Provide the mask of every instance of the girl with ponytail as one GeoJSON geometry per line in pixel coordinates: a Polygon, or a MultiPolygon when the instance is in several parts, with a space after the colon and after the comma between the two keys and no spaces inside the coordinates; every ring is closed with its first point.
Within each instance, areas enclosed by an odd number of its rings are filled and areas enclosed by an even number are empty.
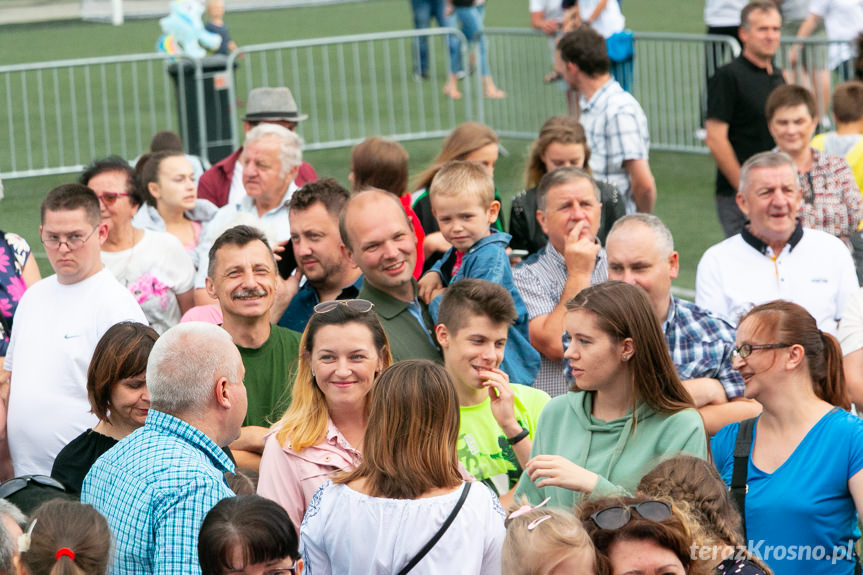
{"type": "MultiPolygon", "coordinates": [[[[841,351],[835,338],[819,330],[813,317],[802,307],[786,301],[776,301],[754,307],[740,322],[732,358],[745,383],[745,396],[761,402],[764,412],[754,421],[746,465],[737,464],[746,477],[743,520],[749,547],[778,575],[853,574],[857,560],[854,545],[860,534],[857,524],[857,515],[863,507],[863,421],[848,412],[850,403],[843,373],[841,351]]],[[[717,469],[726,484],[732,484],[735,444],[743,423],[734,423],[720,430],[711,443],[717,469]]]]}
{"type": "Polygon", "coordinates": [[[17,562],[18,573],[22,575],[104,575],[107,571],[111,540],[111,536],[106,520],[92,506],[74,501],[55,499],[42,504],[32,515],[27,530],[19,539],[20,557],[17,562]]]}

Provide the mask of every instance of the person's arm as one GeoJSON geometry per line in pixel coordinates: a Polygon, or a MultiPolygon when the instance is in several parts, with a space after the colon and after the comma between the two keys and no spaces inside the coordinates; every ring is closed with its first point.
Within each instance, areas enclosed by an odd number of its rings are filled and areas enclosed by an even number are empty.
{"type": "Polygon", "coordinates": [[[564,255],[568,276],[563,291],[557,304],[551,313],[533,318],[528,324],[530,343],[541,353],[551,360],[559,360],[563,358],[561,338],[565,330],[564,323],[566,312],[565,304],[583,289],[590,286],[591,277],[600,247],[595,241],[586,221],[584,220],[577,223],[567,236],[564,255]]]}
{"type": "Polygon", "coordinates": [[[300,480],[296,473],[295,456],[286,452],[272,434],[266,441],[260,464],[257,494],[274,501],[286,510],[297,532],[298,532],[308,503],[305,498],[300,480]]]}
{"type": "Polygon", "coordinates": [[[444,238],[441,232],[433,232],[425,236],[423,247],[423,252],[426,259],[429,259],[434,254],[440,252],[445,252],[452,247],[444,238]]]}
{"type": "Polygon", "coordinates": [[[713,156],[719,170],[725,177],[735,190],[739,187],[740,168],[740,164],[728,138],[729,124],[725,122],[712,118],[708,118],[705,122],[706,136],[705,143],[713,156]]]}
{"type": "Polygon", "coordinates": [[[696,408],[700,408],[712,404],[725,404],[728,400],[725,390],[718,379],[705,377],[682,380],[682,383],[692,397],[696,408]]]}
{"type": "Polygon", "coordinates": [[[176,294],[176,298],[180,309],[181,315],[185,313],[195,305],[194,289],[190,289],[180,294],[176,294]]]}
{"type": "Polygon", "coordinates": [[[34,257],[30,254],[27,259],[21,273],[21,277],[27,287],[31,286],[42,279],[39,269],[34,257]]]}
{"type": "Polygon", "coordinates": [[[270,310],[269,319],[271,324],[278,324],[290,304],[299,291],[299,285],[303,274],[298,270],[285,280],[278,274],[276,280],[276,292],[273,305],[270,310]]]}
{"type": "Polygon", "coordinates": [[[600,0],[594,9],[592,13],[588,19],[587,24],[590,25],[594,24],[598,20],[600,16],[607,6],[608,0],[600,0]]]}
{"type": "Polygon", "coordinates": [[[760,414],[762,410],[761,404],[754,400],[750,400],[742,397],[737,397],[723,404],[712,404],[701,407],[698,410],[703,420],[705,429],[711,437],[713,435],[728,424],[737,422],[754,417],[760,414]]]}
{"type": "Polygon", "coordinates": [[[627,160],[623,162],[624,169],[626,170],[630,178],[631,184],[631,192],[638,212],[649,213],[653,212],[657,194],[655,181],[647,160],[643,159],[636,160],[627,160]]]}
{"type": "Polygon", "coordinates": [[[559,23],[553,20],[544,18],[544,11],[530,12],[531,20],[531,26],[536,29],[540,30],[547,35],[554,35],[560,27],[559,23]]]}
{"type": "Polygon", "coordinates": [[[244,467],[251,468],[257,471],[260,465],[261,455],[263,452],[265,435],[269,432],[267,428],[259,426],[245,426],[241,428],[241,436],[229,445],[238,467],[244,467]]]}
{"type": "Polygon", "coordinates": [[[844,356],[843,361],[846,382],[851,401],[858,407],[858,410],[863,409],[863,348],[862,348],[844,356]]]}
{"type": "MultiPolygon", "coordinates": [[[[810,12],[799,28],[796,35],[797,39],[803,39],[810,36],[817,26],[820,20],[819,16],[810,12]]],[[[798,61],[801,44],[796,43],[793,44],[788,53],[788,57],[791,68],[795,67],[798,61]]]]}
{"type": "MultiPolygon", "coordinates": [[[[486,379],[484,384],[489,394],[491,411],[501,430],[507,439],[515,437],[522,433],[523,429],[516,419],[514,405],[514,393],[511,387],[508,374],[499,369],[481,370],[480,375],[486,379]]],[[[529,435],[511,446],[520,465],[524,468],[529,460],[533,443],[529,435]]]]}
{"type": "Polygon", "coordinates": [[[550,487],[554,486],[583,493],[587,495],[591,494],[596,487],[600,479],[599,475],[580,466],[560,455],[543,454],[534,456],[525,467],[526,472],[537,488],[550,487]]]}

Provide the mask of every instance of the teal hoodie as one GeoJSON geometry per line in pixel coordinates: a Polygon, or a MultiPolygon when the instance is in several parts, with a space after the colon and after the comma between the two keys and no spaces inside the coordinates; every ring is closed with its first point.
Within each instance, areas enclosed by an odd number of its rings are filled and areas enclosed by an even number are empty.
{"type": "MultiPolygon", "coordinates": [[[[658,414],[641,401],[636,407],[637,424],[633,433],[633,420],[631,411],[622,417],[606,422],[591,416],[592,394],[585,392],[569,392],[551,400],[542,412],[538,424],[531,455],[548,454],[560,455],[600,476],[591,498],[632,493],[643,475],[661,460],[684,452],[703,458],[707,458],[707,439],[700,414],[694,409],[686,409],[670,415],[658,414]]],[[[516,501],[525,495],[533,505],[550,496],[549,505],[572,509],[582,498],[581,493],[558,487],[537,488],[524,471],[516,488],[516,501]]]]}

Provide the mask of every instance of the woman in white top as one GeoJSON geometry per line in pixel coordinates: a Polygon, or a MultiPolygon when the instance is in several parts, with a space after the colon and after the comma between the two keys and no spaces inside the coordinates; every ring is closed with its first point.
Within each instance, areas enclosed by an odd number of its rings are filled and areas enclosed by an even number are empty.
{"type": "Polygon", "coordinates": [[[117,279],[132,292],[150,324],[160,334],[179,322],[181,315],[193,305],[194,266],[179,240],[171,234],[134,228],[131,220],[142,203],[133,169],[122,158],[114,156],[96,161],[85,170],[80,180],[94,191],[100,200],[103,221],[109,225],[108,236],[101,249],[102,261],[117,279]]]}
{"type": "Polygon", "coordinates": [[[464,483],[460,476],[456,446],[459,424],[459,408],[453,383],[444,368],[426,360],[409,360],[397,363],[384,371],[372,391],[369,419],[363,446],[364,459],[355,470],[324,484],[312,499],[302,524],[300,552],[311,574],[404,573],[407,566],[414,564],[412,575],[441,573],[501,574],[501,548],[505,534],[504,513],[496,497],[481,483],[464,483]],[[434,545],[420,558],[420,553],[442,528],[450,516],[452,521],[434,545]]]}
{"type": "Polygon", "coordinates": [[[208,200],[198,199],[193,165],[182,151],[164,151],[144,155],[138,160],[137,168],[142,196],[144,202],[132,220],[132,224],[137,228],[170,233],[179,239],[197,268],[197,247],[204,228],[219,209],[208,200]]]}

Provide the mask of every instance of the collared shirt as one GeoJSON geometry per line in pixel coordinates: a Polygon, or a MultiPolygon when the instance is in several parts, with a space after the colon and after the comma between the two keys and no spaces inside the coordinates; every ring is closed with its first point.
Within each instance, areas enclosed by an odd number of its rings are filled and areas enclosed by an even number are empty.
{"type": "MultiPolygon", "coordinates": [[[[375,310],[387,335],[394,361],[422,358],[442,363],[442,358],[439,349],[435,343],[432,335],[433,323],[424,303],[419,302],[420,310],[424,321],[420,323],[410,309],[410,303],[398,299],[380,290],[364,281],[358,295],[359,299],[365,299],[375,304],[375,310]]],[[[412,279],[415,297],[417,290],[417,281],[412,279]]]]}
{"type": "Polygon", "coordinates": [[[664,336],[672,359],[681,380],[700,378],[717,379],[722,385],[729,400],[743,395],[744,385],[741,375],[731,366],[731,351],[734,347],[735,331],[727,322],[695,304],[672,297],[670,303],[667,317],[662,326],[664,336]]]}
{"type": "MultiPolygon", "coordinates": [[[[568,276],[564,257],[550,243],[538,252],[513,269],[513,280],[526,306],[529,320],[551,313],[560,301],[568,276]]],[[[569,389],[564,379],[561,362],[552,360],[541,354],[541,366],[533,386],[546,392],[553,397],[564,393],[569,389]]],[[[606,281],[608,277],[607,263],[605,250],[601,248],[591,278],[591,285],[606,281]]]]}
{"type": "Polygon", "coordinates": [[[755,305],[778,299],[788,300],[802,306],[816,319],[819,329],[834,336],[837,332],[837,326],[848,299],[858,288],[857,276],[851,255],[841,240],[824,232],[802,227],[798,220],[797,227],[779,253],[774,253],[771,247],[765,244],[750,232],[747,223],[742,232],[709,248],[698,263],[696,282],[696,304],[713,312],[733,325],[755,305]]]}
{"type": "Polygon", "coordinates": [[[596,179],[606,181],[616,186],[625,200],[628,214],[636,211],[635,203],[632,195],[629,175],[623,165],[626,160],[647,160],[650,141],[646,116],[638,102],[613,79],[609,79],[589,100],[581,98],[581,115],[579,119],[584,128],[591,151],[589,165],[596,179]]]}
{"type": "Polygon", "coordinates": [[[228,204],[219,209],[207,228],[205,236],[201,237],[197,248],[199,265],[195,281],[195,288],[204,288],[208,271],[209,257],[209,251],[216,239],[226,230],[234,226],[243,224],[253,226],[261,230],[266,236],[272,247],[276,244],[290,239],[289,202],[292,195],[298,189],[294,182],[291,182],[280,204],[271,210],[259,216],[254,198],[245,195],[240,202],[233,204],[228,204]]]}
{"type": "MultiPolygon", "coordinates": [[[[314,312],[314,306],[321,302],[317,291],[307,280],[294,297],[278,322],[278,325],[302,333],[314,312]]],[[[354,283],[342,289],[336,300],[356,299],[358,295],[359,290],[362,285],[363,276],[361,274],[354,283]]]]}
{"type": "Polygon", "coordinates": [[[143,426],[121,441],[97,460],[84,480],[81,501],[92,505],[106,518],[114,539],[114,554],[110,572],[115,575],[162,574],[201,574],[197,553],[198,533],[205,516],[219,500],[235,495],[225,482],[224,472],[234,472],[234,465],[222,449],[203,432],[179,418],[151,409],[143,426]]]}
{"type": "Polygon", "coordinates": [[[353,470],[362,458],[361,452],[349,443],[332,421],[328,420],[326,437],[317,444],[296,452],[291,447],[289,437],[282,446],[276,438],[277,430],[271,431],[266,439],[260,466],[260,478],[257,490],[258,494],[277,502],[286,510],[297,530],[302,522],[303,516],[316,490],[336,472],[353,470]]]}
{"type": "Polygon", "coordinates": [[[857,226],[863,216],[863,200],[852,171],[845,159],[821,153],[812,147],[813,164],[808,172],[798,172],[798,179],[801,187],[803,200],[800,206],[800,216],[804,226],[820,230],[840,238],[850,249],[850,238],[857,230],[857,226]]]}

